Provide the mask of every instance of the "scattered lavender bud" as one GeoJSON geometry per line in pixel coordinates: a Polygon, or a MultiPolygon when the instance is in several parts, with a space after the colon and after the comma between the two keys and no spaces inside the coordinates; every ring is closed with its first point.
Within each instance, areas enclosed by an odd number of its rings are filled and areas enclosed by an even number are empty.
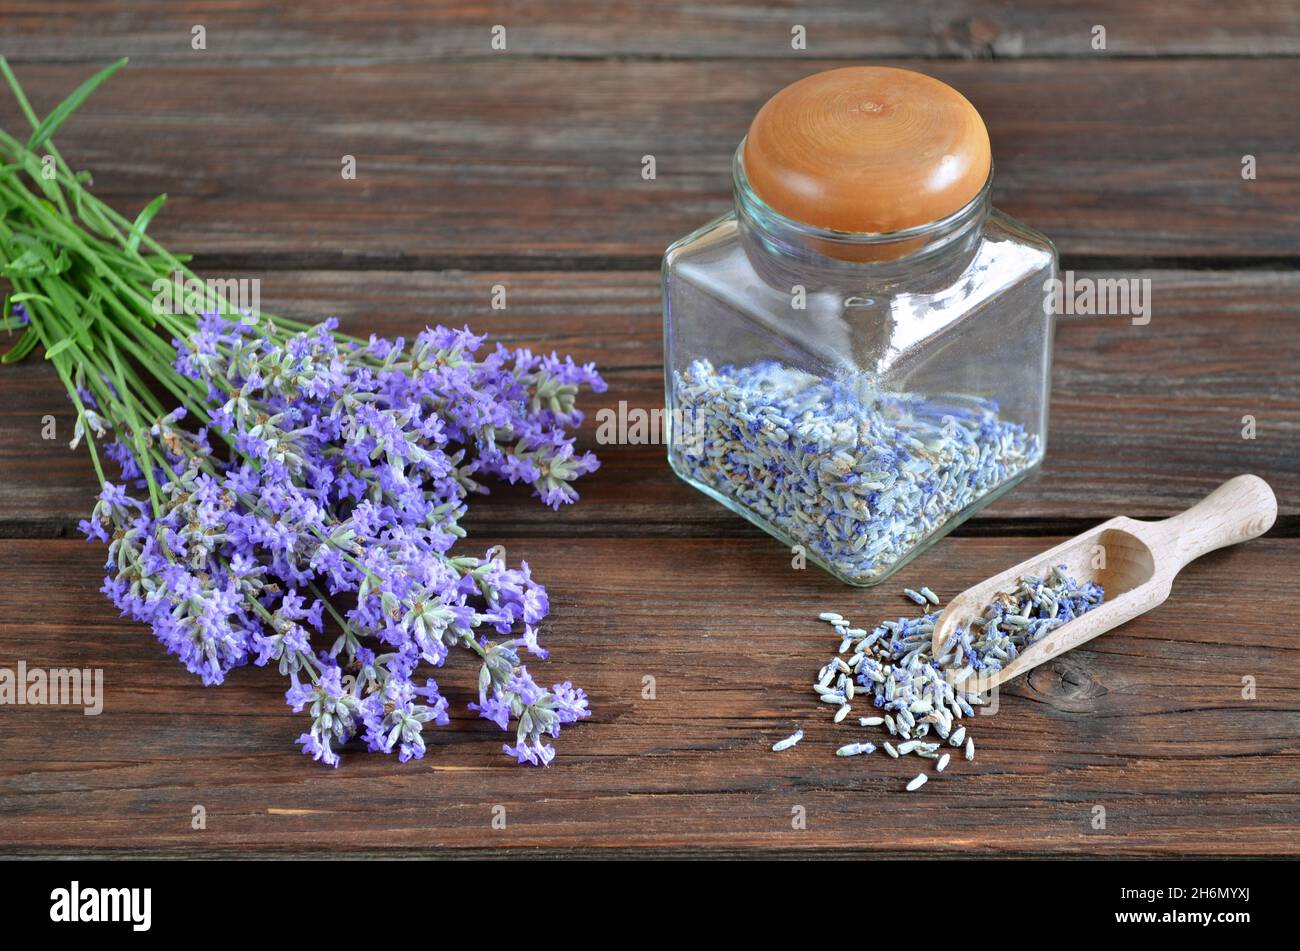
{"type": "Polygon", "coordinates": [[[875,745],[869,742],[853,743],[842,746],[836,751],[836,755],[840,757],[847,757],[872,753],[876,749],[875,745]]]}
{"type": "Polygon", "coordinates": [[[928,777],[924,774],[919,774],[909,782],[906,787],[906,791],[910,792],[918,790],[922,786],[928,781],[928,777]]]}
{"type": "MultiPolygon", "coordinates": [[[[1009,591],[1000,593],[970,625],[958,628],[938,659],[932,657],[932,633],[939,614],[932,610],[916,617],[884,621],[858,642],[851,669],[855,695],[870,699],[881,714],[858,719],[862,726],[883,726],[888,735],[902,738],[902,743],[883,742],[885,752],[894,758],[910,754],[937,761],[946,769],[952,755],[940,752],[943,739],[973,761],[975,744],[964,724],[953,729],[953,724],[985,701],[966,685],[980,682],[975,673],[1001,670],[1029,645],[1050,631],[1099,605],[1105,594],[1095,582],[1077,582],[1059,565],[1040,576],[1024,576],[1009,591]],[[926,740],[932,730],[940,741],[926,740]]],[[[926,586],[917,591],[905,589],[912,600],[930,609],[939,598],[926,586]]],[[[836,697],[845,697],[848,690],[841,688],[836,697]]]]}
{"type": "Polygon", "coordinates": [[[950,760],[950,754],[945,752],[939,759],[936,765],[936,771],[942,772],[948,764],[950,760]]]}
{"type": "Polygon", "coordinates": [[[794,733],[775,743],[771,748],[773,752],[780,752],[792,748],[802,740],[804,736],[802,729],[797,729],[794,733]]]}

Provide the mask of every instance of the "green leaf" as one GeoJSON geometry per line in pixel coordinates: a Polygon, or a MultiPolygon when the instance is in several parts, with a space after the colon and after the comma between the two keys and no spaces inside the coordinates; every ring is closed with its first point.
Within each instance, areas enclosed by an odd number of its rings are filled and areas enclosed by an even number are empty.
{"type": "Polygon", "coordinates": [[[104,237],[113,238],[116,233],[111,225],[102,214],[93,200],[83,200],[84,192],[79,190],[74,193],[74,205],[78,215],[90,230],[104,237]]]}
{"type": "Polygon", "coordinates": [[[0,270],[0,274],[11,279],[29,278],[43,275],[47,273],[49,269],[47,264],[34,249],[29,248],[10,261],[0,270]]]}
{"type": "Polygon", "coordinates": [[[43,170],[40,156],[30,152],[26,152],[21,155],[20,160],[23,169],[34,181],[43,182],[43,170]]]}
{"type": "Polygon", "coordinates": [[[163,205],[167,197],[165,193],[159,195],[142,210],[133,223],[127,246],[128,250],[134,252],[138,249],[140,242],[145,230],[150,222],[163,205]]]}
{"type": "Polygon", "coordinates": [[[9,304],[33,300],[52,305],[53,303],[48,297],[34,292],[23,292],[8,296],[5,311],[6,318],[9,313],[9,304]]]}
{"type": "Polygon", "coordinates": [[[63,250],[59,249],[57,253],[49,246],[39,243],[31,243],[28,247],[0,269],[0,273],[11,279],[22,279],[49,276],[56,276],[68,270],[71,265],[71,261],[63,250]]]}
{"type": "Polygon", "coordinates": [[[29,327],[16,344],[0,358],[0,363],[8,364],[18,362],[28,355],[35,347],[40,340],[34,328],[29,327]]]}
{"type": "MultiPolygon", "coordinates": [[[[161,256],[154,254],[141,254],[140,257],[148,266],[151,272],[161,276],[170,276],[173,272],[172,264],[161,256]]],[[[177,260],[183,261],[186,259],[178,257],[177,260]]]]}
{"type": "Polygon", "coordinates": [[[72,346],[76,341],[71,337],[67,337],[57,342],[46,352],[45,359],[50,360],[57,355],[72,346]]]}
{"type": "Polygon", "coordinates": [[[61,125],[82,103],[96,88],[128,62],[128,57],[123,57],[86,80],[57,106],[36,128],[28,142],[28,148],[34,151],[48,140],[61,125]]]}

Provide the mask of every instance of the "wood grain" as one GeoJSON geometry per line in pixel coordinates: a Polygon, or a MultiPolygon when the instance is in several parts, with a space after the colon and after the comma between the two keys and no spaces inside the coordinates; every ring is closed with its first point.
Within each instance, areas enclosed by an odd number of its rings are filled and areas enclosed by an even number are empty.
{"type": "MultiPolygon", "coordinates": [[[[835,61],[582,62],[503,59],[487,62],[346,66],[137,66],[117,74],[59,133],[59,145],[72,163],[93,170],[98,194],[131,216],[162,190],[170,203],[150,228],[171,247],[258,267],[490,267],[498,261],[653,267],[667,244],[731,207],[730,157],[758,107],[776,90],[835,61]],[[344,155],[356,157],[357,179],[342,179],[344,155]],[[645,155],[656,157],[656,179],[641,178],[645,155]]],[[[1242,260],[1256,255],[1300,261],[1300,125],[1278,120],[1300,108],[1296,63],[1286,59],[1120,61],[1092,60],[926,64],[925,69],[969,97],[989,125],[995,160],[994,205],[1053,237],[1067,260],[1082,255],[1242,260]],[[1241,160],[1246,153],[1258,159],[1258,179],[1243,182],[1241,160]]],[[[39,110],[47,110],[86,77],[81,64],[27,66],[18,72],[39,110]]],[[[16,108],[2,96],[0,123],[18,125],[16,108]]]]}
{"type": "MultiPolygon", "coordinates": [[[[1300,359],[1300,274],[1288,272],[1143,271],[1105,274],[1151,280],[1152,321],[1141,327],[1122,317],[1063,317],[1058,321],[1048,455],[1043,472],[977,516],[962,532],[1024,531],[1026,519],[1044,520],[1073,533],[1119,513],[1139,518],[1169,515],[1190,505],[1227,477],[1249,470],[1268,480],[1278,495],[1284,531],[1293,532],[1300,505],[1300,400],[1293,369],[1300,359]],[[1242,439],[1243,416],[1255,416],[1257,439],[1242,439]]],[[[390,335],[415,333],[431,320],[489,330],[502,341],[595,361],[611,385],[607,394],[583,398],[590,412],[581,441],[600,455],[603,469],[583,481],[583,502],[555,515],[523,491],[503,489],[489,506],[475,506],[471,524],[550,534],[639,532],[755,536],[757,531],[675,479],[659,445],[598,445],[598,410],[662,408],[663,390],[659,279],[657,273],[424,273],[240,272],[218,276],[259,278],[264,308],[304,319],[336,314],[347,328],[390,335]],[[506,310],[489,309],[495,285],[506,288],[506,310]]],[[[74,416],[51,369],[35,357],[0,372],[0,535],[49,535],[70,531],[85,514],[95,489],[85,451],[67,451],[74,416]],[[55,415],[60,439],[42,440],[42,418],[55,415]]]]}
{"type": "Polygon", "coordinates": [[[649,5],[632,0],[520,2],[459,3],[454,0],[370,0],[363,4],[340,4],[331,0],[191,2],[181,6],[138,0],[114,0],[110,12],[91,0],[9,0],[0,30],[12,59],[58,61],[109,59],[128,54],[143,61],[194,62],[360,63],[491,57],[490,28],[505,24],[510,56],[701,58],[763,58],[920,56],[969,58],[1076,57],[1092,55],[1092,27],[1107,27],[1106,56],[1295,54],[1300,51],[1300,13],[1286,0],[1255,0],[1227,11],[1215,0],[1186,0],[1175,5],[1151,0],[1037,0],[1010,5],[996,0],[878,0],[869,4],[840,0],[796,4],[787,0],[663,0],[649,5]],[[203,24],[208,32],[207,49],[199,55],[189,47],[192,25],[203,24]],[[793,49],[791,29],[797,24],[806,27],[806,51],[793,49]]]}
{"type": "Polygon", "coordinates": [[[558,761],[546,771],[514,767],[499,752],[502,733],[463,710],[473,691],[474,670],[456,656],[438,678],[456,713],[452,727],[432,732],[428,758],[405,766],[371,754],[349,754],[334,772],[293,751],[302,722],[285,707],[279,675],[259,667],[236,672],[222,688],[203,689],[138,626],[122,620],[97,593],[101,550],[73,541],[0,541],[0,666],[104,668],[105,708],[97,718],[69,708],[0,706],[0,847],[9,850],[119,850],[304,853],[322,850],[448,854],[515,846],[531,851],[740,849],[813,855],[950,854],[1264,855],[1300,853],[1300,823],[1294,807],[1300,789],[1300,642],[1274,609],[1300,568],[1300,550],[1293,542],[1265,539],[1208,555],[1183,573],[1168,604],[1003,688],[998,716],[975,718],[976,762],[956,761],[918,795],[902,791],[919,764],[883,756],[837,760],[833,749],[865,734],[861,727],[835,726],[808,686],[834,647],[834,634],[815,615],[829,608],[865,622],[908,613],[897,587],[926,581],[944,596],[1051,543],[1053,539],[954,539],[922,557],[886,590],[850,591],[814,569],[798,573],[766,539],[518,539],[500,536],[512,558],[526,557],[551,591],[553,611],[543,634],[552,658],[533,671],[581,683],[591,693],[596,714],[557,739],[558,761]],[[799,724],[807,731],[802,745],[778,755],[767,748],[799,724]],[[194,805],[207,809],[207,831],[189,828],[194,805]],[[506,806],[506,829],[490,828],[494,804],[506,806]],[[1242,677],[1256,677],[1257,699],[1242,699],[1242,677]],[[792,829],[792,808],[806,810],[807,829],[792,829]],[[1091,827],[1096,805],[1106,809],[1106,830],[1091,827]],[[646,676],[654,678],[655,700],[642,698],[646,676]]]}
{"type": "MultiPolygon", "coordinates": [[[[866,59],[923,69],[967,94],[989,125],[996,166],[995,204],[1055,239],[1067,268],[1152,280],[1152,322],[1066,317],[1058,325],[1049,454],[1044,470],[881,588],[850,591],[815,569],[794,572],[782,547],[675,480],[659,446],[597,445],[593,418],[580,437],[604,459],[576,506],[554,515],[516,489],[477,503],[470,538],[529,561],[552,595],[544,673],[588,688],[596,716],[561,735],[552,769],[517,769],[499,751],[503,734],[466,711],[476,672],[459,657],[438,678],[455,711],[421,764],[350,752],[338,772],[321,768],[293,750],[304,723],[285,707],[279,675],[253,667],[206,691],[97,593],[103,550],[65,535],[84,514],[94,487],[85,453],[66,451],[72,418],[53,373],[38,359],[0,370],[0,667],[102,667],[108,697],[101,717],[62,707],[0,706],[0,852],[51,855],[340,855],[1248,856],[1300,854],[1300,645],[1284,605],[1300,566],[1300,392],[1296,391],[1300,278],[1300,94],[1300,7],[1282,0],[1237,5],[1149,0],[722,1],[481,3],[423,0],[153,3],[142,0],[0,0],[0,46],[44,112],[99,65],[126,53],[134,58],[58,135],[65,156],[96,173],[96,192],[130,215],[163,190],[172,197],[150,230],[215,276],[260,278],[266,308],[304,318],[334,313],[359,332],[411,333],[431,321],[472,324],[505,340],[599,362],[611,390],[586,406],[654,409],[663,401],[657,260],[668,243],[730,208],[730,156],[758,106],[779,87],[817,70],[866,59]],[[867,623],[912,610],[897,589],[926,583],[948,596],[1110,515],[1169,516],[1236,472],[1258,472],[1275,488],[1282,517],[1268,536],[1191,564],[1164,605],[1005,687],[999,714],[970,724],[979,751],[912,796],[901,791],[918,764],[832,754],[862,731],[833,724],[808,687],[835,644],[815,614],[830,608],[867,623]],[[786,754],[768,750],[799,723],[808,737],[786,754]],[[490,27],[507,26],[508,51],[489,49],[490,27]],[[807,27],[808,51],[790,48],[793,24],[807,27]],[[507,287],[508,309],[489,309],[495,284],[507,287]],[[207,28],[207,50],[189,48],[194,24],[207,28]],[[358,179],[341,179],[342,156],[357,157],[358,179]],[[1107,27],[1107,50],[1089,48],[1096,24],[1107,27]],[[1245,154],[1257,157],[1258,179],[1241,180],[1245,154]],[[41,439],[43,416],[56,417],[58,440],[41,439]],[[642,179],[642,156],[655,156],[657,178],[642,179]],[[507,828],[492,830],[493,806],[506,807],[507,828]],[[207,810],[207,830],[191,830],[196,805],[207,810]],[[1254,417],[1258,438],[1241,439],[1244,416],[1254,417]]],[[[21,127],[5,93],[0,126],[21,127]]]]}

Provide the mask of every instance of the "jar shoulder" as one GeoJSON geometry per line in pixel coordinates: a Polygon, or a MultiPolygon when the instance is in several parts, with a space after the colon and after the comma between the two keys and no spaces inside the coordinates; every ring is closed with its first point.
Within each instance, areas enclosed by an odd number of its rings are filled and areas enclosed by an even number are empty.
{"type": "Polygon", "coordinates": [[[662,270],[665,276],[680,269],[683,265],[698,266],[717,261],[732,250],[740,251],[740,238],[736,213],[732,211],[720,216],[674,242],[666,249],[662,261],[662,270]]]}
{"type": "Polygon", "coordinates": [[[951,300],[955,292],[977,298],[1006,287],[1055,276],[1058,257],[1054,243],[1042,233],[992,208],[970,252],[962,258],[962,266],[947,269],[918,267],[910,275],[906,262],[890,268],[863,267],[856,273],[841,272],[830,276],[819,276],[813,268],[802,272],[798,264],[766,266],[768,253],[756,250],[751,240],[747,242],[734,212],[724,214],[670,245],[663,258],[662,270],[666,288],[679,281],[731,300],[740,310],[764,309],[769,298],[784,310],[794,285],[806,280],[804,290],[849,300],[870,292],[884,297],[922,294],[951,300]]]}
{"type": "Polygon", "coordinates": [[[1058,259],[1058,253],[1054,243],[1046,235],[1015,219],[992,208],[980,235],[983,242],[1003,242],[1022,250],[1018,258],[1024,267],[1030,271],[1050,270],[1055,271],[1058,259]]]}

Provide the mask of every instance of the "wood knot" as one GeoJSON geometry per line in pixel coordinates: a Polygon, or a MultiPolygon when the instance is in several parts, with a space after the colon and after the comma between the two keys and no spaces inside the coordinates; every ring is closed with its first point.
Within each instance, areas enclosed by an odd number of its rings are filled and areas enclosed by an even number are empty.
{"type": "Polygon", "coordinates": [[[1034,694],[1053,707],[1072,712],[1095,710],[1097,700],[1109,692],[1107,688],[1091,674],[1084,663],[1068,656],[1061,656],[1030,671],[1026,678],[1027,684],[1034,694]]]}
{"type": "Polygon", "coordinates": [[[939,38],[944,54],[957,55],[970,59],[993,59],[1001,50],[999,40],[1003,38],[1001,27],[996,22],[979,15],[953,20],[944,28],[939,38]]]}

